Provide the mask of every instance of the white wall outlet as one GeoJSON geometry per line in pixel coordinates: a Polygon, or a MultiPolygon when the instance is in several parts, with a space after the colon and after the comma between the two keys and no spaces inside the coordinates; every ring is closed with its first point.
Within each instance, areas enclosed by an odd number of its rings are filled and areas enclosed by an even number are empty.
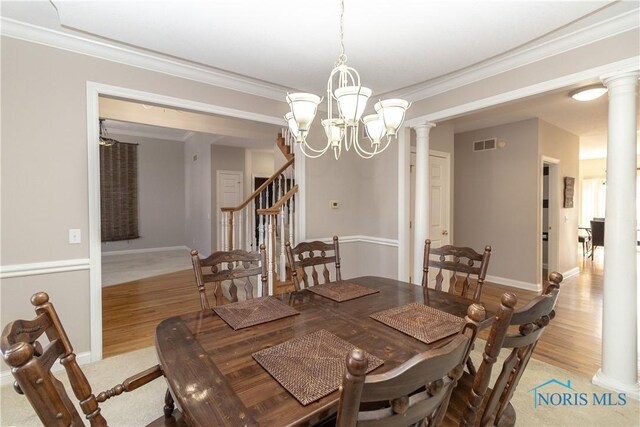
{"type": "Polygon", "coordinates": [[[79,229],[69,229],[69,244],[77,244],[81,243],[81,230],[79,229]]]}
{"type": "Polygon", "coordinates": [[[330,200],[330,208],[333,209],[338,209],[339,207],[339,201],[335,200],[330,200]]]}

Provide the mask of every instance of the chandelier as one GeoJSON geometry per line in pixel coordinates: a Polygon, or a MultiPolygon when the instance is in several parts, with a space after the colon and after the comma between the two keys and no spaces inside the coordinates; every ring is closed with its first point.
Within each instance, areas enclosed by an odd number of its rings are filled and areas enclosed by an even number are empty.
{"type": "Polygon", "coordinates": [[[99,119],[99,126],[100,130],[99,135],[99,145],[109,147],[114,145],[120,143],[120,142],[110,137],[106,128],[105,121],[105,119],[99,119]]]}
{"type": "Polygon", "coordinates": [[[353,147],[355,152],[360,156],[367,159],[381,153],[389,146],[397,131],[404,121],[405,113],[411,103],[401,99],[393,99],[381,100],[374,105],[376,113],[362,117],[372,90],[360,85],[360,77],[357,71],[346,64],[347,58],[344,47],[344,0],[340,0],[340,54],[327,82],[327,119],[321,121],[327,137],[327,144],[321,148],[315,148],[308,144],[306,139],[322,98],[311,93],[292,93],[287,95],[286,99],[291,111],[285,115],[285,119],[303,154],[310,158],[319,158],[332,147],[336,160],[340,157],[343,147],[348,151],[353,147]],[[360,143],[358,137],[360,120],[363,124],[371,147],[366,147],[367,143],[360,143]]]}

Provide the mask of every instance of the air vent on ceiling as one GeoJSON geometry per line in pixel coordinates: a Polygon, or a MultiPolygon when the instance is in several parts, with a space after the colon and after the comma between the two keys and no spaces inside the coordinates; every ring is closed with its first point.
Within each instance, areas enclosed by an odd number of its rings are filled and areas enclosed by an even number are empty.
{"type": "Polygon", "coordinates": [[[493,138],[489,139],[476,141],[473,142],[473,151],[475,152],[479,151],[492,150],[496,149],[497,145],[497,138],[493,138]]]}

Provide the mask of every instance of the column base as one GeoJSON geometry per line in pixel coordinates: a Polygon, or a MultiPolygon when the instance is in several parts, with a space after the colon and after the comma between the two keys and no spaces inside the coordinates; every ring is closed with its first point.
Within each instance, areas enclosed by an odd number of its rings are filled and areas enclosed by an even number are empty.
{"type": "Polygon", "coordinates": [[[603,373],[600,368],[593,377],[591,382],[595,385],[620,393],[625,393],[629,397],[636,400],[640,400],[640,382],[636,382],[635,384],[625,384],[618,381],[610,377],[603,373]]]}

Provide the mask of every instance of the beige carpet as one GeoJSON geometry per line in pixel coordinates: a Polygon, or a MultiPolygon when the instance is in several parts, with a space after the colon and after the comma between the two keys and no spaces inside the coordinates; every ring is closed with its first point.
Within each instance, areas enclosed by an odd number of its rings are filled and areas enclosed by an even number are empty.
{"type": "MultiPolygon", "coordinates": [[[[568,378],[573,388],[579,392],[592,393],[602,393],[607,391],[591,384],[590,379],[532,359],[520,383],[512,401],[517,413],[517,425],[522,426],[640,426],[640,407],[638,401],[628,400],[626,406],[540,407],[533,409],[533,392],[527,391],[553,378],[565,383],[568,378]]],[[[166,387],[164,379],[159,379],[129,394],[124,394],[102,404],[102,412],[110,426],[139,426],[147,424],[162,415],[163,400],[166,387]]],[[[107,389],[115,385],[114,381],[121,381],[125,377],[149,367],[157,363],[155,350],[152,346],[141,350],[110,358],[82,367],[92,386],[94,393],[107,389]]],[[[24,397],[15,393],[10,385],[2,387],[0,391],[0,426],[29,426],[42,425],[24,397]]],[[[475,350],[472,357],[479,367],[480,350],[475,350]]],[[[476,349],[482,349],[485,343],[477,342],[476,349]]],[[[66,380],[62,374],[61,379],[66,380]]]]}

